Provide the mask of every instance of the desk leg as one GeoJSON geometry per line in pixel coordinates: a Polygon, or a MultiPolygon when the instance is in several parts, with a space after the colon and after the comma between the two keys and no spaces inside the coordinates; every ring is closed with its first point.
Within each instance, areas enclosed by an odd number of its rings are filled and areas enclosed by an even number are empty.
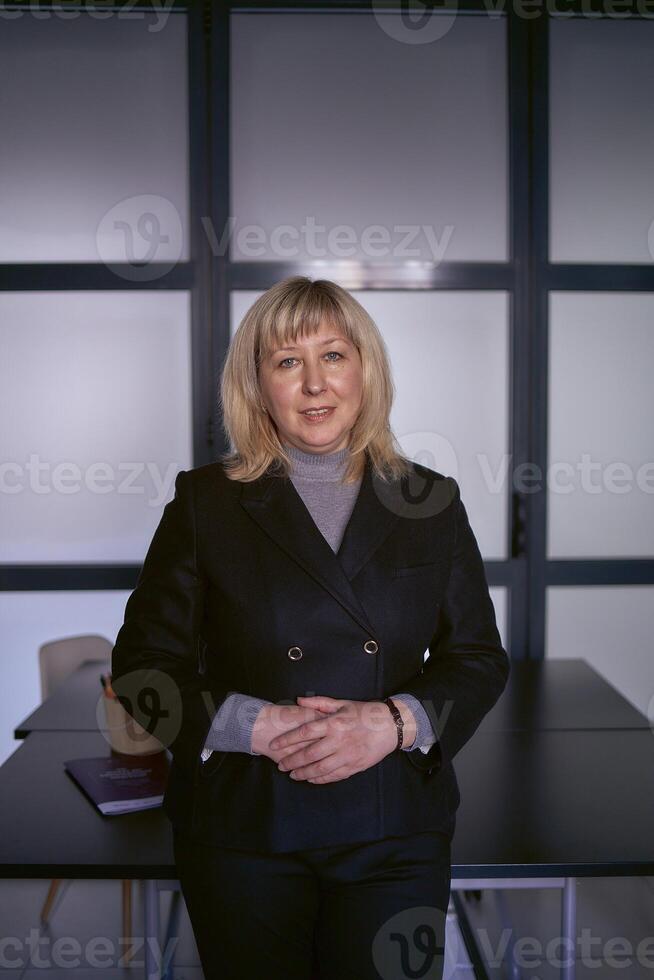
{"type": "Polygon", "coordinates": [[[562,957],[564,964],[561,969],[561,980],[575,980],[576,970],[576,877],[565,877],[562,895],[562,911],[561,930],[564,948],[562,952],[562,957]]]}
{"type": "MultiPolygon", "coordinates": [[[[175,944],[178,942],[180,902],[181,898],[181,892],[178,887],[171,893],[171,902],[167,925],[165,934],[165,938],[162,952],[165,959],[168,955],[171,943],[175,944]]],[[[174,958],[174,944],[173,947],[173,951],[167,961],[167,965],[162,975],[162,980],[173,980],[174,958]]]]}
{"type": "Polygon", "coordinates": [[[505,961],[508,965],[508,971],[510,980],[522,980],[522,973],[516,960],[515,951],[515,930],[508,914],[505,893],[503,889],[496,889],[494,893],[495,900],[499,910],[502,930],[508,930],[509,939],[504,955],[505,961]]]}
{"type": "Polygon", "coordinates": [[[160,965],[158,961],[159,941],[159,897],[156,879],[145,879],[142,881],[144,902],[144,950],[145,980],[159,980],[160,974],[160,965]]]}

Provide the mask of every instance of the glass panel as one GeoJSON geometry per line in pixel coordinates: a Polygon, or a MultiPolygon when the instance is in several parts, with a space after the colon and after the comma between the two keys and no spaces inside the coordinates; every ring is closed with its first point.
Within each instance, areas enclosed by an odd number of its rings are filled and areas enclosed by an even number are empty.
{"type": "Polygon", "coordinates": [[[506,19],[431,14],[425,31],[407,30],[400,15],[322,13],[232,14],[231,124],[232,128],[232,213],[236,218],[230,242],[232,258],[246,260],[314,259],[318,258],[398,261],[503,260],[507,258],[507,146],[506,19]]]}
{"type": "Polygon", "coordinates": [[[0,764],[18,747],[19,743],[13,739],[13,729],[41,703],[38,650],[42,644],[69,636],[85,634],[98,634],[107,638],[113,644],[122,622],[129,591],[48,591],[44,592],[0,592],[0,620],[3,625],[0,664],[0,764]]]}
{"type": "Polygon", "coordinates": [[[500,634],[503,645],[510,657],[510,652],[508,630],[509,626],[508,615],[508,589],[505,587],[490,587],[489,592],[494,605],[498,630],[500,634]]]}
{"type": "MultiPolygon", "coordinates": [[[[396,390],[396,399],[391,415],[391,424],[406,455],[460,481],[461,493],[483,556],[488,559],[506,559],[507,517],[507,495],[511,481],[508,436],[508,296],[503,292],[411,291],[355,291],[351,292],[374,318],[388,347],[396,390]]],[[[232,327],[233,331],[259,293],[247,291],[232,293],[232,327]]]]}
{"type": "Polygon", "coordinates": [[[654,491],[654,462],[652,458],[652,419],[654,415],[654,294],[628,293],[554,293],[550,296],[548,523],[548,557],[642,557],[654,554],[654,521],[652,517],[652,495],[654,491]]]}
{"type": "Polygon", "coordinates": [[[652,663],[652,634],[654,630],[654,585],[637,586],[549,587],[546,596],[546,656],[552,658],[579,658],[584,659],[654,723],[654,697],[652,663]]]}
{"type": "Polygon", "coordinates": [[[188,181],[186,17],[166,10],[131,12],[126,16],[88,14],[78,9],[61,18],[42,10],[38,17],[22,13],[3,19],[0,35],[0,182],[0,262],[96,262],[159,261],[188,259],[188,181]]]}
{"type": "Polygon", "coordinates": [[[4,449],[1,471],[3,505],[0,514],[1,560],[5,562],[117,562],[142,560],[166,501],[172,497],[176,471],[191,466],[192,446],[190,300],[188,292],[137,291],[0,293],[0,443],[4,449]]]}
{"type": "Polygon", "coordinates": [[[550,19],[550,219],[551,223],[550,254],[553,262],[651,262],[654,257],[654,226],[651,191],[651,162],[654,155],[654,105],[650,96],[654,86],[654,24],[638,17],[619,21],[615,16],[592,21],[587,17],[576,19],[550,19]]]}

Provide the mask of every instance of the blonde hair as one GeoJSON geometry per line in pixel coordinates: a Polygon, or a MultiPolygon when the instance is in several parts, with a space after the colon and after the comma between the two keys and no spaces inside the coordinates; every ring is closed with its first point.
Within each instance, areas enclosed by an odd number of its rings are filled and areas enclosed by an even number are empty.
{"type": "Polygon", "coordinates": [[[384,341],[372,318],[352,295],[332,281],[322,279],[313,281],[303,276],[291,276],[272,286],[255,301],[243,318],[231,342],[221,376],[220,395],[224,429],[231,447],[221,458],[226,475],[231,479],[247,482],[257,479],[270,468],[273,473],[286,476],[290,473],[291,460],[278,436],[273,420],[265,410],[259,380],[259,367],[262,360],[275,350],[296,342],[300,335],[314,336],[324,321],[339,329],[359,351],[362,365],[362,408],[350,432],[349,459],[343,482],[352,482],[362,475],[367,452],[374,470],[381,479],[397,478],[409,472],[409,464],[397,445],[389,423],[394,390],[389,361],[384,341]]]}

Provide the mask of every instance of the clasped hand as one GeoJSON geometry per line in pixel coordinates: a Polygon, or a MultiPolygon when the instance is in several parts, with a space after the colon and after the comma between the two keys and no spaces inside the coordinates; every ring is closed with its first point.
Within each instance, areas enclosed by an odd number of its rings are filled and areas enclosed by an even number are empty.
{"type": "MultiPolygon", "coordinates": [[[[254,751],[266,755],[278,764],[279,771],[288,772],[291,778],[316,783],[325,783],[344,779],[377,763],[396,748],[397,742],[397,728],[388,707],[384,702],[366,702],[338,699],[325,696],[300,697],[296,698],[298,705],[270,705],[262,709],[254,727],[252,741],[254,751]]],[[[413,722],[413,717],[407,705],[398,705],[407,729],[407,712],[413,722]]]]}

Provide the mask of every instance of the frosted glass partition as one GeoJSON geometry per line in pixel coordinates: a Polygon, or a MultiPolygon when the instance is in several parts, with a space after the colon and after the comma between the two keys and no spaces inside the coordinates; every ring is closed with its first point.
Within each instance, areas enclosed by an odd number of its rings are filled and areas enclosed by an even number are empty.
{"type": "Polygon", "coordinates": [[[2,447],[0,529],[0,560],[6,562],[125,562],[142,560],[165,503],[172,497],[175,473],[192,465],[190,298],[188,292],[136,291],[0,293],[0,443],[2,447]]]}
{"type": "Polygon", "coordinates": [[[654,415],[654,293],[565,293],[551,294],[549,351],[548,554],[551,558],[648,557],[654,555],[654,468],[652,430],[654,415]]]}
{"type": "Polygon", "coordinates": [[[654,209],[651,190],[654,149],[654,104],[650,96],[654,88],[654,22],[639,18],[619,19],[619,15],[596,20],[550,18],[550,255],[553,262],[651,262],[654,257],[654,209]]]}
{"type": "Polygon", "coordinates": [[[546,656],[550,658],[583,658],[654,724],[654,672],[652,668],[652,635],[654,631],[654,585],[635,586],[549,587],[546,596],[546,656]]]}
{"type": "Polygon", "coordinates": [[[510,654],[510,648],[508,639],[509,623],[509,602],[508,589],[505,587],[491,587],[489,591],[495,610],[497,625],[504,648],[510,654]]]}
{"type": "Polygon", "coordinates": [[[188,176],[186,16],[166,9],[96,16],[79,8],[63,17],[46,13],[33,17],[26,11],[3,19],[0,34],[0,197],[0,262],[85,262],[174,261],[188,258],[188,176]]]}
{"type": "Polygon", "coordinates": [[[304,12],[279,14],[235,13],[231,19],[232,213],[236,219],[230,244],[232,258],[244,260],[316,259],[321,258],[378,261],[505,260],[507,256],[507,71],[506,19],[432,14],[424,32],[403,28],[400,14],[304,12]]]}
{"type": "MultiPolygon", "coordinates": [[[[378,325],[388,348],[397,395],[391,414],[391,425],[407,456],[454,477],[460,482],[462,496],[483,556],[488,559],[506,559],[507,499],[511,484],[508,433],[509,364],[508,296],[502,292],[414,291],[352,291],[378,325]]],[[[260,293],[247,291],[232,293],[232,331],[260,293]]]]}
{"type": "MultiPolygon", "coordinates": [[[[49,592],[0,592],[0,620],[2,624],[2,641],[0,655],[0,765],[19,744],[13,738],[13,729],[41,703],[38,651],[42,644],[69,636],[85,634],[98,634],[107,638],[113,644],[124,617],[124,609],[130,591],[53,591],[49,592]]],[[[98,696],[100,696],[100,683],[98,679],[98,696]]]]}

